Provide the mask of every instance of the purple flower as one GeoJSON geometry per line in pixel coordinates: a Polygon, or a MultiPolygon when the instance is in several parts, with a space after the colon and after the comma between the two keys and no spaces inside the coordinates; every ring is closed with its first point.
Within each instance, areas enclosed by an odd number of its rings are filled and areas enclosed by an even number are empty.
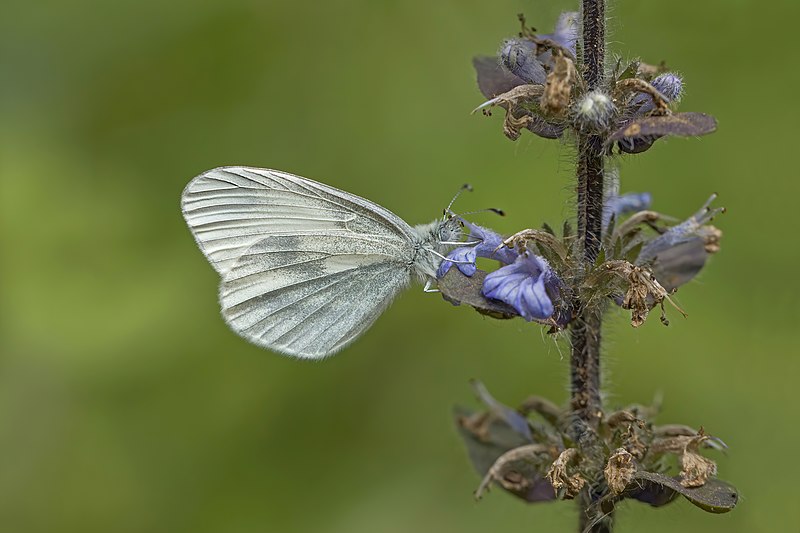
{"type": "Polygon", "coordinates": [[[485,277],[481,290],[485,297],[501,301],[513,307],[519,315],[529,321],[539,321],[562,327],[571,321],[572,315],[568,305],[564,305],[562,294],[565,286],[544,258],[528,253],[521,255],[515,250],[504,246],[502,237],[493,231],[463,220],[470,232],[467,241],[479,242],[452,250],[442,262],[437,272],[437,278],[443,277],[454,263],[464,276],[472,277],[478,271],[475,262],[477,256],[496,260],[505,265],[485,277]]]}
{"type": "Polygon", "coordinates": [[[709,209],[710,204],[717,195],[712,195],[699,211],[683,222],[670,228],[644,245],[635,263],[639,265],[649,265],[661,285],[670,292],[693,279],[701,271],[710,255],[718,251],[722,232],[718,229],[708,224],[717,213],[725,212],[723,208],[709,209]]]}
{"type": "Polygon", "coordinates": [[[553,316],[555,309],[548,291],[558,293],[561,282],[555,273],[544,259],[533,254],[518,255],[514,263],[503,267],[487,275],[482,288],[482,293],[488,298],[499,300],[513,307],[524,318],[529,321],[536,320],[547,320],[553,316]]]}
{"type": "MultiPolygon", "coordinates": [[[[539,46],[529,38],[517,38],[504,41],[499,54],[502,65],[512,74],[526,83],[543,85],[546,81],[547,74],[544,65],[552,69],[553,55],[549,49],[539,54],[539,46]]],[[[551,41],[568,50],[574,58],[576,54],[576,44],[578,36],[578,12],[567,12],[560,15],[553,33],[538,36],[539,39],[551,41]]]]}
{"type": "MultiPolygon", "coordinates": [[[[493,98],[510,90],[517,86],[528,83],[545,84],[546,74],[543,64],[552,69],[553,55],[549,49],[537,55],[539,48],[532,40],[515,38],[505,41],[500,50],[499,57],[475,57],[473,63],[477,74],[479,87],[485,98],[493,98]]],[[[577,12],[565,12],[560,15],[553,33],[539,36],[539,38],[552,41],[568,50],[575,56],[579,25],[577,12]]]]}
{"type": "Polygon", "coordinates": [[[643,193],[628,193],[621,195],[613,195],[606,199],[604,207],[602,225],[604,229],[609,225],[612,215],[617,221],[623,215],[636,212],[650,208],[652,197],[648,191],[643,193]]]}
{"type": "Polygon", "coordinates": [[[464,225],[469,229],[468,242],[478,242],[471,245],[455,248],[446,257],[454,261],[443,260],[437,271],[437,278],[443,277],[454,264],[465,276],[472,277],[476,271],[475,260],[479,257],[494,259],[506,264],[514,263],[518,255],[515,251],[504,246],[502,236],[488,229],[464,220],[464,225]]]}
{"type": "Polygon", "coordinates": [[[559,17],[555,27],[554,33],[550,34],[540,35],[539,39],[547,39],[555,42],[561,46],[571,51],[574,57],[576,54],[576,47],[579,31],[579,12],[564,12],[559,17]]]}
{"type": "MultiPolygon", "coordinates": [[[[553,65],[553,56],[552,51],[548,49],[543,52],[539,53],[539,46],[529,38],[506,40],[500,50],[501,62],[507,70],[527,83],[544,85],[547,76],[544,65],[551,69],[553,65]]],[[[565,12],[560,15],[553,33],[538,36],[538,39],[551,41],[568,50],[575,58],[579,27],[578,20],[579,12],[565,12]]]]}
{"type": "Polygon", "coordinates": [[[718,238],[718,229],[706,225],[718,214],[724,212],[724,208],[710,209],[710,204],[716,197],[715,193],[706,202],[699,211],[683,222],[670,228],[662,234],[648,242],[644,245],[636,261],[638,265],[650,263],[662,253],[673,247],[692,241],[699,237],[703,239],[713,241],[718,238]]]}

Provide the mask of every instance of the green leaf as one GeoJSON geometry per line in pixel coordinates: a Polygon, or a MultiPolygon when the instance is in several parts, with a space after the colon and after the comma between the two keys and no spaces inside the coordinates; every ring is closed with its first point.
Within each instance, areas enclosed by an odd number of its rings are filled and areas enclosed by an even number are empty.
{"type": "Polygon", "coordinates": [[[625,259],[634,264],[635,264],[638,257],[645,242],[643,241],[636,244],[628,250],[627,249],[624,260],[625,259]]]}
{"type": "Polygon", "coordinates": [[[563,226],[562,235],[562,239],[565,241],[573,235],[573,231],[572,226],[569,220],[565,220],[563,226]]]}
{"type": "Polygon", "coordinates": [[[596,267],[601,265],[606,262],[606,250],[605,246],[601,246],[596,259],[595,261],[595,265],[596,267]]]}
{"type": "Polygon", "coordinates": [[[612,253],[612,259],[620,259],[623,255],[623,244],[621,239],[619,239],[615,241],[614,246],[612,253]]]}
{"type": "Polygon", "coordinates": [[[632,62],[621,72],[617,78],[617,82],[622,80],[636,77],[639,69],[640,62],[638,60],[632,62]]]}

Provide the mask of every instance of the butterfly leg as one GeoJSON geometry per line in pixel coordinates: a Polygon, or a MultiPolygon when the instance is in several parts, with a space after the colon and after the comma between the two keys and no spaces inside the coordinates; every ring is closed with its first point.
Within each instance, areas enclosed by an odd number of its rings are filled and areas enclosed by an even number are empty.
{"type": "Polygon", "coordinates": [[[441,291],[437,288],[438,289],[431,288],[433,284],[433,281],[429,279],[430,280],[427,280],[423,289],[424,292],[429,293],[434,293],[439,292],[441,291]]]}

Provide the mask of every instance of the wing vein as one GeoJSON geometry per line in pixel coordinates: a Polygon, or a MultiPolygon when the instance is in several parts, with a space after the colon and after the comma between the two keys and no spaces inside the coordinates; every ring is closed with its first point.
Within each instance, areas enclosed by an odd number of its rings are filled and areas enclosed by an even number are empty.
{"type": "MultiPolygon", "coordinates": [[[[338,277],[331,282],[323,286],[304,296],[303,298],[309,298],[329,289],[330,288],[340,283],[349,279],[353,275],[353,270],[344,271],[343,275],[338,277]]],[[[299,300],[296,300],[273,310],[253,324],[242,330],[244,331],[248,331],[261,324],[266,320],[281,311],[289,308],[297,304],[299,300]]],[[[262,336],[274,328],[279,323],[277,321],[261,333],[262,336]]],[[[278,291],[272,291],[259,296],[263,296],[267,294],[272,294],[278,291]]],[[[318,280],[329,276],[324,276],[321,278],[314,278],[318,280]]],[[[239,318],[244,315],[244,313],[236,317],[239,318]]]]}

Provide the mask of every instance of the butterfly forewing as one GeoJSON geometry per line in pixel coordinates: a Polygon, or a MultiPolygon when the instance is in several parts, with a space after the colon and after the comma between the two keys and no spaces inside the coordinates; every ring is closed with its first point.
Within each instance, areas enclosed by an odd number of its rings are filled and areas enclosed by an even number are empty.
{"type": "Polygon", "coordinates": [[[242,167],[222,167],[202,174],[191,181],[184,191],[182,199],[183,214],[199,245],[211,263],[223,275],[248,248],[266,236],[301,232],[323,234],[333,230],[373,235],[396,247],[395,258],[409,253],[411,229],[404,221],[386,209],[357,196],[314,181],[280,171],[242,167]]]}
{"type": "Polygon", "coordinates": [[[225,319],[236,332],[256,344],[298,357],[319,358],[331,354],[345,346],[366,330],[410,280],[409,266],[414,254],[411,228],[393,213],[362,198],[310,180],[277,171],[239,167],[229,167],[210,171],[196,178],[187,186],[183,196],[184,215],[200,247],[221,275],[220,299],[225,319]]]}

